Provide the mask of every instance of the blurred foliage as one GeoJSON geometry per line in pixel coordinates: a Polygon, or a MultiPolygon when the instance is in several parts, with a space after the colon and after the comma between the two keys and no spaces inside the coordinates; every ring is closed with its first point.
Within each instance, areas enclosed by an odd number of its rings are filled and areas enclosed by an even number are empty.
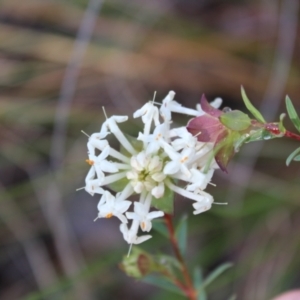
{"type": "MultiPolygon", "coordinates": [[[[54,166],[52,152],[60,145],[54,144],[55,118],[61,97],[61,87],[88,1],[46,0],[1,0],[0,5],[0,132],[1,136],[0,157],[0,240],[0,298],[4,300],[24,299],[114,299],[118,297],[129,299],[181,299],[183,298],[126,277],[117,266],[128,249],[114,220],[99,220],[95,223],[97,199],[92,199],[85,191],[74,192],[83,185],[86,172],[86,138],[79,130],[91,133],[98,130],[104,118],[101,107],[105,106],[108,114],[131,114],[156,92],[158,101],[170,90],[176,91],[177,101],[193,108],[204,91],[210,101],[217,95],[224,99],[224,106],[245,110],[240,94],[240,85],[244,86],[255,107],[262,107],[264,117],[279,103],[275,120],[284,110],[284,97],[287,92],[293,101],[296,111],[300,112],[299,93],[300,56],[298,24],[294,25],[296,32],[291,60],[286,59],[288,50],[280,44],[280,32],[291,37],[291,20],[298,19],[298,10],[288,9],[298,1],[220,1],[171,1],[129,1],[111,0],[103,3],[92,32],[92,38],[82,59],[66,121],[66,132],[62,134],[65,145],[63,160],[54,166]]],[[[184,212],[188,214],[189,225],[186,255],[190,267],[201,266],[200,276],[205,277],[220,264],[230,261],[235,265],[208,287],[208,299],[225,300],[236,294],[238,299],[268,299],[282,291],[299,286],[299,246],[298,229],[300,224],[298,164],[293,162],[287,169],[284,160],[297,146],[295,142],[281,139],[262,144],[258,152],[255,144],[247,145],[228,169],[230,175],[223,175],[220,170],[213,181],[217,186],[209,189],[217,202],[230,202],[227,206],[214,206],[208,213],[193,216],[190,204],[175,200],[175,218],[178,224],[184,212]]],[[[153,231],[153,238],[142,246],[146,251],[159,254],[170,250],[167,238],[153,231]]],[[[138,124],[128,123],[128,132],[136,130],[138,124]]],[[[187,120],[178,118],[178,123],[184,124],[187,120]]]]}

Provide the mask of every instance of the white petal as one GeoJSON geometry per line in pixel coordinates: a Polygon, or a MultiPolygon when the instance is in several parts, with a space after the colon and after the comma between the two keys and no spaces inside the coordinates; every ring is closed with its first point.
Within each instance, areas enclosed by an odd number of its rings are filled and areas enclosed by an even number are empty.
{"type": "Polygon", "coordinates": [[[153,156],[155,157],[151,157],[153,158],[151,159],[148,167],[150,172],[157,170],[161,170],[162,164],[162,163],[159,157],[157,156],[153,156]]]}
{"type": "Polygon", "coordinates": [[[101,153],[98,157],[98,160],[101,161],[105,159],[109,154],[110,150],[110,146],[108,145],[106,146],[105,146],[101,153]]]}
{"type": "Polygon", "coordinates": [[[103,185],[108,185],[114,182],[126,177],[126,173],[128,172],[121,172],[111,175],[106,176],[102,182],[100,183],[103,185]]]}
{"type": "Polygon", "coordinates": [[[87,175],[86,174],[85,182],[87,183],[89,181],[94,179],[96,174],[95,170],[96,169],[92,166],[89,171],[87,175]]]}
{"type": "Polygon", "coordinates": [[[126,173],[126,175],[127,179],[132,180],[137,180],[138,178],[138,173],[134,171],[130,171],[126,173]]]}
{"type": "Polygon", "coordinates": [[[150,235],[143,235],[145,236],[136,237],[134,244],[139,244],[145,242],[145,241],[150,239],[152,236],[150,235]]]}
{"type": "Polygon", "coordinates": [[[156,185],[156,181],[155,183],[153,180],[149,180],[149,179],[143,182],[144,186],[145,187],[147,191],[151,191],[156,185]]]}
{"type": "Polygon", "coordinates": [[[122,192],[118,193],[116,197],[116,201],[118,202],[119,201],[123,201],[133,194],[134,191],[133,190],[131,183],[128,183],[124,189],[123,188],[122,192]]]}
{"type": "Polygon", "coordinates": [[[137,182],[133,187],[135,192],[137,193],[141,193],[143,191],[144,187],[143,183],[139,182],[137,182]]]}
{"type": "Polygon", "coordinates": [[[148,212],[147,218],[148,220],[152,220],[152,219],[164,216],[164,212],[162,211],[154,211],[149,213],[148,212]]]}
{"type": "Polygon", "coordinates": [[[100,210],[102,206],[106,203],[106,199],[105,192],[101,197],[97,206],[97,209],[100,210]]]}
{"type": "Polygon", "coordinates": [[[121,213],[123,213],[128,210],[131,204],[131,201],[126,201],[126,200],[124,201],[116,202],[115,207],[115,209],[121,213]]]}
{"type": "Polygon", "coordinates": [[[130,161],[131,166],[138,171],[142,171],[143,169],[142,165],[141,165],[136,156],[133,156],[130,161]]]}
{"type": "Polygon", "coordinates": [[[211,208],[211,203],[208,201],[204,201],[202,202],[197,202],[193,204],[193,207],[195,208],[195,212],[194,210],[193,214],[199,214],[208,210],[211,208]]]}
{"type": "Polygon", "coordinates": [[[126,218],[123,214],[116,212],[114,214],[115,217],[116,215],[117,219],[118,217],[121,222],[127,224],[125,223],[129,223],[128,222],[126,218]]]}
{"type": "Polygon", "coordinates": [[[179,159],[180,156],[179,153],[176,152],[172,146],[166,143],[163,143],[163,147],[166,153],[167,153],[171,160],[175,160],[179,159]]]}
{"type": "Polygon", "coordinates": [[[180,168],[182,173],[189,179],[191,176],[191,174],[189,170],[186,165],[182,164],[181,164],[180,168]]]}
{"type": "Polygon", "coordinates": [[[95,166],[96,173],[97,175],[97,180],[98,178],[100,182],[103,181],[103,180],[105,177],[104,173],[102,171],[99,167],[100,166],[95,166]]]}
{"type": "Polygon", "coordinates": [[[134,209],[135,213],[136,213],[141,216],[145,216],[148,212],[148,211],[145,206],[146,205],[141,204],[143,203],[135,202],[134,205],[134,209]]]}
{"type": "Polygon", "coordinates": [[[141,152],[140,151],[136,157],[136,159],[138,163],[142,168],[140,169],[142,170],[147,167],[150,161],[149,157],[148,157],[144,151],[141,152]]]}
{"type": "Polygon", "coordinates": [[[153,153],[157,153],[157,152],[160,148],[160,144],[157,142],[153,141],[149,143],[146,148],[146,152],[148,155],[153,153]]]}
{"type": "Polygon", "coordinates": [[[139,219],[136,213],[132,212],[126,212],[126,217],[129,219],[139,219]]]}
{"type": "Polygon", "coordinates": [[[166,176],[163,172],[160,172],[156,173],[152,175],[151,174],[151,178],[157,182],[163,181],[166,177],[166,176]]]}
{"type": "Polygon", "coordinates": [[[164,168],[163,172],[166,174],[175,174],[180,168],[180,164],[176,162],[172,161],[171,161],[167,163],[164,168]]]}
{"type": "Polygon", "coordinates": [[[112,173],[118,172],[119,170],[116,166],[114,162],[106,161],[108,160],[102,160],[100,164],[100,169],[101,167],[102,171],[112,173]]]}
{"type": "Polygon", "coordinates": [[[127,225],[123,223],[119,225],[121,226],[119,227],[121,232],[123,235],[124,239],[126,238],[124,237],[128,235],[128,230],[129,232],[127,225]]]}
{"type": "Polygon", "coordinates": [[[101,140],[94,138],[90,138],[87,144],[87,146],[89,153],[95,155],[95,149],[98,149],[102,151],[108,144],[108,141],[106,140],[101,140]]]}
{"type": "Polygon", "coordinates": [[[152,189],[151,193],[154,197],[158,199],[159,198],[161,198],[164,194],[165,189],[164,187],[164,183],[161,182],[159,185],[152,189]]]}
{"type": "Polygon", "coordinates": [[[211,103],[210,101],[210,105],[217,109],[221,106],[223,101],[222,99],[218,97],[219,98],[214,99],[211,103]]]}

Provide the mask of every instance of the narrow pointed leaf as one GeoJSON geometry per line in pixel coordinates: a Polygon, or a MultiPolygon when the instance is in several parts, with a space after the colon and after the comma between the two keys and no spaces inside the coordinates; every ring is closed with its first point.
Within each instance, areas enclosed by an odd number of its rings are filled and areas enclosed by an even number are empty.
{"type": "Polygon", "coordinates": [[[286,105],[288,114],[291,120],[298,131],[300,132],[300,120],[296,111],[289,96],[286,96],[286,105]]]}
{"type": "Polygon", "coordinates": [[[142,279],[142,281],[147,283],[172,292],[181,295],[183,295],[182,291],[168,280],[164,278],[153,275],[149,275],[142,279]]]}
{"type": "Polygon", "coordinates": [[[292,160],[296,161],[300,161],[300,155],[298,155],[292,160]]]}
{"type": "MultiPolygon", "coordinates": [[[[197,291],[198,289],[202,284],[203,280],[203,277],[201,269],[198,267],[197,266],[194,270],[193,279],[194,287],[195,287],[197,291]]],[[[197,300],[207,300],[207,296],[206,295],[205,290],[200,290],[199,292],[198,290],[198,295],[197,300]]]]}
{"type": "Polygon", "coordinates": [[[168,230],[167,229],[164,223],[164,221],[163,223],[160,219],[156,219],[152,221],[152,228],[164,236],[168,238],[169,236],[168,230]]]}
{"type": "Polygon", "coordinates": [[[260,112],[254,107],[247,96],[243,87],[241,87],[241,92],[244,103],[247,108],[258,121],[262,123],[266,123],[265,119],[264,118],[260,112]]]}
{"type": "Polygon", "coordinates": [[[178,226],[177,226],[175,234],[178,242],[180,251],[182,255],[185,255],[187,242],[187,217],[185,214],[181,219],[181,220],[178,226]]]}
{"type": "MultiPolygon", "coordinates": [[[[161,255],[156,255],[157,260],[159,264],[165,268],[168,268],[169,271],[171,271],[171,268],[174,268],[178,270],[182,271],[182,266],[180,262],[174,257],[167,255],[159,254],[161,255]]],[[[176,278],[176,274],[175,273],[171,273],[175,276],[176,278]]]]}
{"type": "Polygon", "coordinates": [[[284,114],[283,112],[280,116],[280,121],[278,126],[280,131],[283,133],[287,132],[286,131],[286,130],[283,124],[283,121],[286,116],[285,112],[284,114]]]}
{"type": "Polygon", "coordinates": [[[196,290],[200,291],[210,284],[219,276],[224,272],[231,267],[232,267],[232,264],[230,263],[225,263],[223,264],[215,269],[215,270],[211,272],[203,282],[202,285],[196,290]]]}
{"type": "Polygon", "coordinates": [[[288,167],[291,162],[293,160],[299,156],[297,156],[300,152],[300,147],[298,148],[291,153],[288,157],[286,161],[286,164],[288,167]]]}

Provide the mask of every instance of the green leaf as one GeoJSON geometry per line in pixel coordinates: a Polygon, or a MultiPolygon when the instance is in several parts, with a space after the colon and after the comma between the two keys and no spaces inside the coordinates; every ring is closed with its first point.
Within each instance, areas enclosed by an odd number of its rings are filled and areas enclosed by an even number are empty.
{"type": "Polygon", "coordinates": [[[158,219],[154,219],[152,222],[152,228],[164,236],[168,238],[169,238],[169,234],[164,222],[162,220],[158,219]]]}
{"type": "Polygon", "coordinates": [[[232,263],[224,263],[218,267],[213,271],[209,274],[202,284],[202,285],[196,290],[200,292],[202,290],[207,286],[210,284],[219,276],[225,271],[231,267],[232,267],[232,263]]]}
{"type": "Polygon", "coordinates": [[[237,298],[237,296],[236,295],[232,295],[228,300],[236,300],[237,298]]]}
{"type": "Polygon", "coordinates": [[[244,103],[247,108],[258,121],[262,123],[266,123],[265,119],[264,118],[260,112],[254,107],[248,98],[242,85],[241,87],[241,92],[244,103]]]}
{"type": "Polygon", "coordinates": [[[236,143],[236,141],[238,141],[240,137],[240,133],[231,130],[227,136],[219,136],[217,141],[216,142],[214,147],[215,159],[221,170],[227,173],[227,166],[230,160],[234,155],[234,147],[236,143]]]}
{"type": "Polygon", "coordinates": [[[111,190],[117,193],[122,191],[125,188],[129,181],[125,176],[124,178],[123,178],[108,185],[111,190]]]}
{"type": "Polygon", "coordinates": [[[157,209],[169,214],[173,214],[174,198],[174,192],[168,188],[166,186],[165,189],[164,196],[161,198],[157,199],[154,197],[153,197],[151,205],[157,209]]]}
{"type": "Polygon", "coordinates": [[[284,114],[283,112],[280,116],[280,121],[278,127],[279,125],[279,130],[283,133],[287,132],[286,131],[286,130],[283,124],[283,121],[286,116],[285,112],[284,114]]]}
{"type": "Polygon", "coordinates": [[[228,112],[221,115],[219,118],[222,124],[226,126],[228,128],[235,131],[242,131],[248,128],[251,124],[251,120],[248,115],[242,112],[237,110],[233,110],[233,111],[228,112]]]}
{"type": "MultiPolygon", "coordinates": [[[[193,279],[194,287],[195,287],[197,291],[198,289],[201,285],[203,281],[203,277],[201,269],[198,267],[197,266],[194,270],[194,274],[193,279]]],[[[207,300],[207,297],[204,289],[203,289],[199,291],[198,294],[197,300],[207,300]]]]}
{"type": "Polygon", "coordinates": [[[142,281],[146,283],[151,284],[158,287],[175,293],[181,295],[183,295],[183,292],[176,286],[168,280],[162,277],[153,275],[148,275],[150,276],[147,276],[140,281],[142,281]]]}
{"type": "Polygon", "coordinates": [[[300,155],[297,156],[292,160],[296,161],[300,161],[300,155]]]}
{"type": "Polygon", "coordinates": [[[286,106],[288,114],[292,122],[298,131],[300,132],[300,120],[296,111],[289,96],[286,96],[286,106]]]}
{"type": "MultiPolygon", "coordinates": [[[[178,269],[178,270],[182,271],[182,266],[180,262],[175,258],[171,256],[167,255],[159,254],[161,255],[156,255],[156,260],[158,264],[162,267],[162,271],[163,270],[167,268],[170,272],[172,268],[178,269]]],[[[172,273],[176,278],[176,275],[172,273]]]]}
{"type": "Polygon", "coordinates": [[[289,166],[289,165],[293,159],[294,161],[296,157],[297,158],[296,161],[298,161],[298,156],[297,156],[300,152],[300,147],[298,148],[291,153],[288,157],[286,161],[286,165],[289,166]]]}
{"type": "Polygon", "coordinates": [[[180,223],[179,224],[176,229],[175,234],[178,241],[179,248],[182,255],[185,255],[187,242],[187,215],[184,215],[181,219],[180,223]]]}

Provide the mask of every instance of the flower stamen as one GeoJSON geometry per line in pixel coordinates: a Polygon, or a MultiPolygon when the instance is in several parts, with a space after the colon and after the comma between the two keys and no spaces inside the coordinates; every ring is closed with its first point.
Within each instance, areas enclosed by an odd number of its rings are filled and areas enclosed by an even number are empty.
{"type": "Polygon", "coordinates": [[[93,166],[94,165],[94,161],[89,159],[84,160],[90,165],[93,166]]]}

